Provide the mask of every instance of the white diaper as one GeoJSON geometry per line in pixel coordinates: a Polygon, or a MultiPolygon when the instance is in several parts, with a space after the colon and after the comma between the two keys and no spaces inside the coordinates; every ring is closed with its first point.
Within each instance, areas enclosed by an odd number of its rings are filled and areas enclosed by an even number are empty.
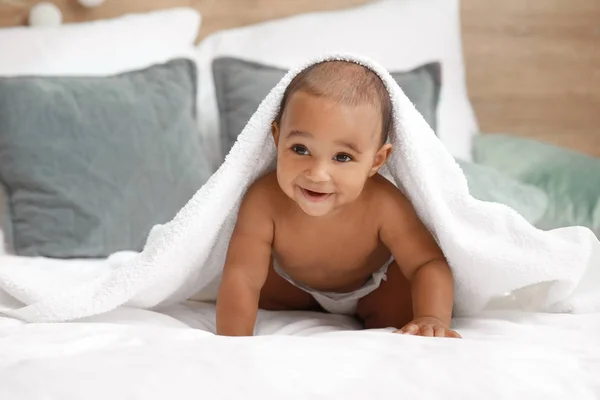
{"type": "Polygon", "coordinates": [[[367,282],[360,288],[354,291],[346,293],[330,292],[325,292],[314,290],[294,280],[284,271],[280,267],[275,259],[273,263],[274,269],[276,273],[296,287],[312,295],[315,300],[328,312],[335,314],[355,315],[358,301],[378,288],[383,280],[387,280],[387,270],[389,266],[394,260],[391,257],[378,271],[374,272],[367,282]]]}

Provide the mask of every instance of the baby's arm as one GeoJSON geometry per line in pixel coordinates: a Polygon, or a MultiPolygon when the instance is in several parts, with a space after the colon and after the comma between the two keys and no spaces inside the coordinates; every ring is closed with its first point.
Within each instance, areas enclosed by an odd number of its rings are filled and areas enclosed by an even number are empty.
{"type": "Polygon", "coordinates": [[[259,185],[254,185],[248,191],[241,204],[236,225],[230,241],[217,301],[216,314],[217,334],[228,336],[252,336],[257,315],[260,292],[266,280],[271,257],[271,248],[274,230],[270,210],[267,190],[259,185]]]}
{"type": "Polygon", "coordinates": [[[407,198],[397,190],[390,190],[383,203],[382,212],[381,239],[389,249],[406,278],[410,281],[413,306],[413,323],[406,326],[404,331],[411,334],[416,329],[425,329],[429,332],[419,332],[426,336],[458,336],[455,332],[449,331],[454,300],[453,277],[443,253],[430,233],[421,221],[407,198]],[[442,331],[439,335],[435,332],[438,328],[442,331]]]}

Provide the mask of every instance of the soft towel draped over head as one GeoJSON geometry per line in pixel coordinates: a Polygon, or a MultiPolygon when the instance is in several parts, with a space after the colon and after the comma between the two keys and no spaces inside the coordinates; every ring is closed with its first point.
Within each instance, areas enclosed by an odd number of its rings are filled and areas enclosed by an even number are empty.
{"type": "MultiPolygon", "coordinates": [[[[504,205],[480,201],[469,195],[467,182],[459,166],[387,71],[375,62],[359,56],[334,54],[311,60],[288,72],[263,101],[244,129],[220,168],[171,221],[152,230],[142,252],[119,252],[104,260],[65,260],[37,259],[5,255],[0,256],[0,312],[13,317],[36,322],[65,321],[106,312],[122,305],[144,309],[183,301],[191,297],[208,301],[215,300],[228,244],[242,197],[251,183],[275,167],[276,151],[271,135],[271,125],[277,114],[284,91],[295,75],[308,66],[328,60],[342,60],[358,63],[371,69],[381,77],[391,97],[393,118],[390,140],[395,148],[383,171],[408,197],[422,220],[433,234],[448,260],[455,279],[455,309],[457,315],[473,314],[484,308],[490,300],[519,289],[536,288],[541,290],[522,290],[520,300],[524,306],[545,311],[578,311],[572,296],[586,274],[597,275],[600,268],[600,243],[590,230],[582,227],[572,227],[549,231],[538,230],[512,209],[504,205]]],[[[600,298],[596,296],[593,305],[598,308],[600,298]]]]}

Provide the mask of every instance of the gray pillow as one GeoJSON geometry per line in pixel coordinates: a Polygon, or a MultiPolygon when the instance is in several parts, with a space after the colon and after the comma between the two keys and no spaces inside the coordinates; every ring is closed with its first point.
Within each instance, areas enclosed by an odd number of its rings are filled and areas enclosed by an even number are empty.
{"type": "Polygon", "coordinates": [[[546,211],[550,200],[544,191],[532,185],[520,182],[515,179],[492,168],[467,161],[457,160],[458,163],[466,177],[470,194],[475,198],[479,200],[498,203],[506,205],[510,207],[516,211],[530,223],[535,224],[539,221],[546,211]]]}
{"type": "Polygon", "coordinates": [[[195,120],[197,79],[195,64],[189,60],[179,59],[137,71],[104,77],[20,77],[0,78],[0,180],[6,186],[14,252],[21,255],[63,258],[82,257],[104,257],[118,250],[141,250],[153,224],[168,222],[207,179],[211,171],[205,156],[195,120]]]}
{"type": "MultiPolygon", "coordinates": [[[[256,110],[260,103],[285,74],[287,70],[229,57],[222,57],[214,60],[212,66],[216,95],[220,117],[220,127],[223,156],[228,153],[250,118],[256,110]]],[[[437,108],[441,87],[441,64],[437,62],[432,62],[406,72],[391,72],[392,76],[435,132],[436,129],[436,118],[437,108]]]]}
{"type": "Polygon", "coordinates": [[[12,246],[12,226],[9,213],[9,206],[5,188],[1,183],[0,185],[0,226],[2,231],[2,235],[3,239],[1,244],[5,252],[13,253],[12,246]]]}

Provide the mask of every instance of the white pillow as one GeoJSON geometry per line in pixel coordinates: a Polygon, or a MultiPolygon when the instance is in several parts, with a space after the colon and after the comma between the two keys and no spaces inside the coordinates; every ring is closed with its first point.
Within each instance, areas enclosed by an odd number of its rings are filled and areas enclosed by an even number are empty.
{"type": "Polygon", "coordinates": [[[284,68],[288,68],[327,51],[349,52],[362,54],[372,58],[391,71],[408,70],[430,61],[441,61],[443,70],[442,90],[438,114],[438,134],[453,155],[470,160],[471,136],[477,131],[477,123],[467,95],[460,31],[459,0],[385,0],[359,7],[340,11],[313,13],[215,33],[201,42],[198,48],[198,60],[201,71],[200,86],[202,132],[207,135],[215,154],[219,154],[217,109],[212,80],[211,60],[219,56],[233,56],[284,68]]]}
{"type": "Polygon", "coordinates": [[[108,75],[142,68],[180,56],[190,55],[200,28],[201,18],[199,13],[191,8],[175,8],[153,12],[127,15],[118,18],[81,23],[67,24],[56,27],[19,27],[0,29],[0,76],[29,75],[108,75]]]}

